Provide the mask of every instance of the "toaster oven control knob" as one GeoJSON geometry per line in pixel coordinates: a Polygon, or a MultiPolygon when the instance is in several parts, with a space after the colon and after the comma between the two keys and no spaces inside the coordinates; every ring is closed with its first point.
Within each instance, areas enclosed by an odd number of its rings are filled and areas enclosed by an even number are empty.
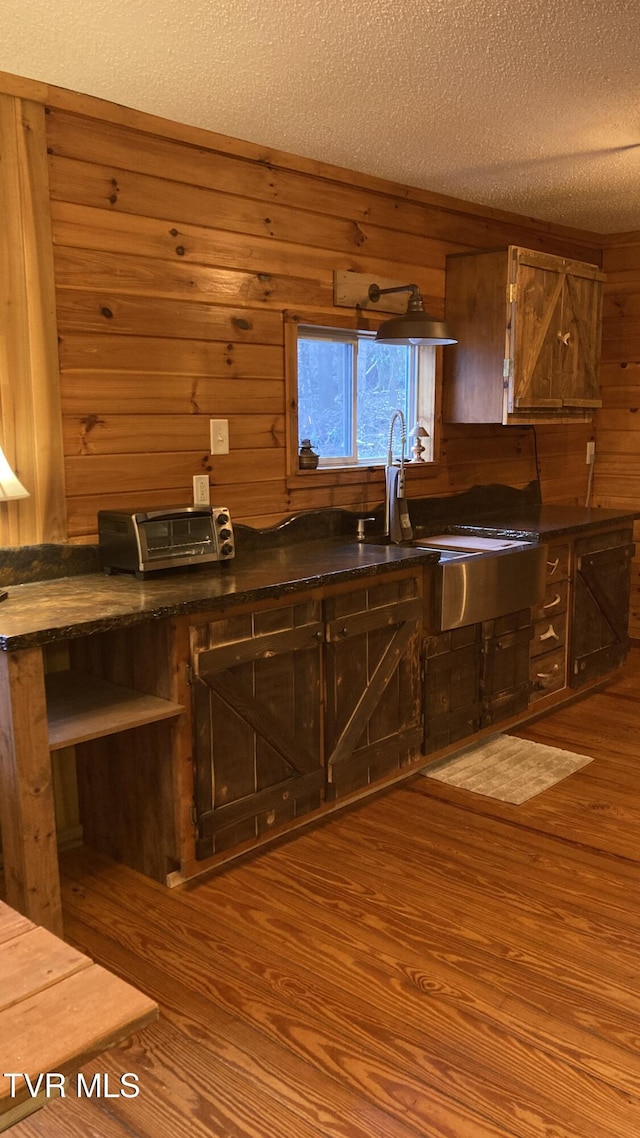
{"type": "Polygon", "coordinates": [[[219,536],[222,541],[226,541],[228,539],[232,537],[232,532],[229,528],[224,528],[220,531],[219,536]]]}
{"type": "Polygon", "coordinates": [[[220,513],[216,519],[217,524],[221,526],[227,525],[229,522],[229,515],[225,513],[220,513]]]}
{"type": "Polygon", "coordinates": [[[223,556],[230,556],[233,552],[233,544],[230,542],[225,542],[221,548],[221,552],[223,556]]]}

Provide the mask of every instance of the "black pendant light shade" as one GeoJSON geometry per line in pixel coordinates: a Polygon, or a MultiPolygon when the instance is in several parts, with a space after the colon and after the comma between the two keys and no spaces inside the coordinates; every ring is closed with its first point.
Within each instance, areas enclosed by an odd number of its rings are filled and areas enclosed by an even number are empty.
{"type": "Polygon", "coordinates": [[[418,286],[414,284],[381,290],[375,283],[369,287],[369,299],[375,304],[383,294],[404,291],[411,292],[406,313],[389,319],[380,325],[375,338],[376,342],[388,344],[447,345],[458,343],[445,322],[432,317],[425,312],[422,297],[418,286]]]}

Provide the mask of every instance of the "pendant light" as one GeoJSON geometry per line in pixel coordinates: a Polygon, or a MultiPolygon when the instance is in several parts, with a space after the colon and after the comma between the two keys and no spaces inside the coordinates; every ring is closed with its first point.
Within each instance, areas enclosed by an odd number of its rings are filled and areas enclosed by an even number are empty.
{"type": "Polygon", "coordinates": [[[457,339],[453,336],[445,322],[432,317],[425,312],[420,289],[414,284],[382,289],[376,284],[370,284],[368,292],[369,300],[376,304],[382,295],[404,291],[411,292],[406,313],[392,318],[382,323],[377,332],[375,341],[383,344],[444,345],[457,344],[457,339]]]}

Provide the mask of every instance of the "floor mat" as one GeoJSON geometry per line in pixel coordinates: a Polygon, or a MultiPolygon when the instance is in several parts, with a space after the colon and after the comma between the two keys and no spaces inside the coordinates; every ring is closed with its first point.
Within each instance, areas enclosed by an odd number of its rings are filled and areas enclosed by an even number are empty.
{"type": "Polygon", "coordinates": [[[485,739],[425,769],[422,775],[479,794],[520,805],[594,760],[590,757],[507,735],[499,734],[485,739]]]}

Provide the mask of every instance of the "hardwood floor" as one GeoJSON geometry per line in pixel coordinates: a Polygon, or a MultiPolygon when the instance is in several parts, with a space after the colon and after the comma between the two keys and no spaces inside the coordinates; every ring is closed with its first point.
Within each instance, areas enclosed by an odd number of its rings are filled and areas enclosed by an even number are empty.
{"type": "Polygon", "coordinates": [[[636,652],[609,688],[520,732],[523,736],[592,755],[596,761],[521,807],[503,804],[418,777],[207,880],[171,891],[82,850],[64,856],[64,908],[67,937],[93,957],[149,993],[161,1006],[160,1022],[86,1068],[85,1075],[106,1072],[114,1094],[125,1071],[139,1076],[138,1098],[61,1099],[13,1129],[15,1138],[498,1138],[636,1138],[640,1132],[640,777],[640,652],[636,652]]]}

